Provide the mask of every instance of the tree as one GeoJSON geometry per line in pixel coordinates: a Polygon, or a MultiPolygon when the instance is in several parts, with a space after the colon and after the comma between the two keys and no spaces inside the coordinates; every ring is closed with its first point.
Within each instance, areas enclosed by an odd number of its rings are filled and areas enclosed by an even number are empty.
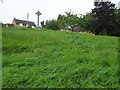
{"type": "Polygon", "coordinates": [[[54,30],[59,30],[60,28],[59,24],[57,20],[50,20],[48,21],[47,19],[45,27],[46,28],[54,30]]]}
{"type": "Polygon", "coordinates": [[[65,29],[67,27],[66,22],[66,16],[64,15],[59,14],[58,18],[57,19],[57,20],[59,24],[61,29],[65,29]]]}
{"type": "Polygon", "coordinates": [[[118,29],[120,33],[120,9],[117,9],[117,17],[118,29]]]}
{"type": "Polygon", "coordinates": [[[117,16],[116,20],[116,24],[115,22],[116,27],[115,28],[116,30],[110,34],[114,36],[119,36],[120,38],[120,9],[116,9],[116,18],[117,16]]]}
{"type": "Polygon", "coordinates": [[[45,24],[43,20],[41,23],[42,28],[45,28],[45,24]]]}
{"type": "Polygon", "coordinates": [[[65,12],[65,15],[61,15],[61,13],[58,17],[58,19],[57,19],[60,25],[61,29],[66,29],[67,28],[68,30],[69,26],[73,32],[74,30],[74,28],[79,26],[80,24],[80,18],[76,15],[78,14],[75,14],[71,11],[67,12],[65,12]]]}
{"type": "Polygon", "coordinates": [[[93,32],[95,32],[95,34],[109,35],[111,32],[115,31],[116,23],[116,17],[117,19],[115,12],[115,4],[114,4],[109,1],[105,1],[107,2],[94,2],[95,7],[92,11],[92,13],[94,16],[94,18],[91,22],[91,27],[93,32]]]}
{"type": "Polygon", "coordinates": [[[68,28],[70,26],[72,30],[73,31],[75,27],[76,27],[80,25],[79,21],[80,23],[80,18],[75,14],[70,11],[69,12],[65,12],[66,16],[66,24],[68,28]]]}

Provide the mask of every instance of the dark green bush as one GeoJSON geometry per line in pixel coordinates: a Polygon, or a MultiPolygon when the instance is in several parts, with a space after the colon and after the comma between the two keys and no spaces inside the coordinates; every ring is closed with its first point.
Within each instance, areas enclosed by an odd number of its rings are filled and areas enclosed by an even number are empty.
{"type": "Polygon", "coordinates": [[[46,25],[45,28],[55,30],[59,30],[60,28],[60,26],[57,20],[48,20],[50,21],[46,21],[46,25]]]}

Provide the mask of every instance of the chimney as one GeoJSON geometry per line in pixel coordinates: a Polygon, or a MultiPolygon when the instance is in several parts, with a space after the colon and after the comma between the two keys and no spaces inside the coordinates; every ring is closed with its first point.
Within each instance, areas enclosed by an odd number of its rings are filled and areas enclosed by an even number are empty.
{"type": "Polygon", "coordinates": [[[26,27],[30,26],[29,25],[28,23],[29,17],[29,13],[27,13],[27,22],[26,27]]]}

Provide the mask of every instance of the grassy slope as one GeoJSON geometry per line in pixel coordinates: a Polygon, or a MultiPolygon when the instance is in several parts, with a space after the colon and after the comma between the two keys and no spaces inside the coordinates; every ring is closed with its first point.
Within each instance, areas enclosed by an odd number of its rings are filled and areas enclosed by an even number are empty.
{"type": "Polygon", "coordinates": [[[67,87],[72,88],[70,87],[88,88],[93,87],[91,88],[117,87],[117,63],[118,57],[117,59],[118,52],[117,54],[118,46],[118,38],[112,37],[93,36],[91,35],[83,35],[78,33],[64,32],[59,31],[41,30],[41,31],[29,29],[21,28],[14,28],[8,29],[8,28],[3,30],[3,87],[16,87],[23,88],[21,87],[28,88],[26,87],[36,88],[45,87],[56,88],[58,87],[63,88],[67,87]]]}
{"type": "Polygon", "coordinates": [[[2,89],[2,26],[0,22],[0,89],[2,89]]]}

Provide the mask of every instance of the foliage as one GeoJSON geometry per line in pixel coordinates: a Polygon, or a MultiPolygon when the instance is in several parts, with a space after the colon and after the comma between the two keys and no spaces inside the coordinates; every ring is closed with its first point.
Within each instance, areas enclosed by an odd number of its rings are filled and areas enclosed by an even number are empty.
{"type": "Polygon", "coordinates": [[[50,21],[46,21],[46,23],[45,28],[55,30],[59,30],[60,28],[59,24],[57,20],[48,20],[50,21]]]}
{"type": "Polygon", "coordinates": [[[75,14],[70,11],[71,12],[65,12],[66,16],[66,23],[68,28],[70,26],[73,32],[74,27],[79,26],[79,17],[75,14]]]}
{"type": "Polygon", "coordinates": [[[111,33],[116,31],[116,17],[117,19],[115,12],[115,4],[114,4],[109,1],[105,1],[107,2],[94,2],[95,7],[92,11],[93,15],[94,13],[94,17],[95,19],[91,22],[91,26],[93,33],[94,31],[96,35],[97,34],[110,35],[111,33]]]}
{"type": "Polygon", "coordinates": [[[73,13],[72,11],[67,11],[69,12],[65,12],[65,15],[61,15],[61,13],[58,17],[58,19],[57,19],[60,24],[62,30],[63,29],[69,29],[69,26],[70,28],[73,32],[75,27],[80,27],[80,21],[82,20],[80,16],[79,18],[78,15],[73,13]]]}
{"type": "MultiPolygon", "coordinates": [[[[82,26],[85,32],[86,31],[91,31],[91,26],[92,22],[94,19],[93,14],[91,13],[86,13],[86,15],[84,15],[83,19],[82,26]]],[[[81,25],[81,24],[80,23],[80,25],[81,25]]]]}
{"type": "Polygon", "coordinates": [[[116,9],[116,18],[117,16],[116,21],[116,28],[115,29],[117,30],[115,31],[110,35],[119,36],[120,38],[120,9],[116,9]]]}
{"type": "Polygon", "coordinates": [[[0,23],[0,24],[2,27],[2,28],[6,27],[6,25],[2,23],[0,23]]]}
{"type": "Polygon", "coordinates": [[[43,20],[41,23],[42,28],[45,28],[45,24],[43,20]]]}
{"type": "Polygon", "coordinates": [[[67,27],[66,20],[66,16],[64,15],[59,14],[58,18],[57,19],[57,20],[59,23],[61,29],[65,29],[67,27]]]}
{"type": "Polygon", "coordinates": [[[76,29],[79,31],[84,31],[91,32],[97,35],[107,35],[116,36],[120,36],[120,17],[119,13],[120,11],[117,9],[115,9],[115,4],[112,3],[108,1],[104,2],[99,2],[101,3],[95,2],[95,8],[91,11],[93,12],[88,13],[85,15],[83,15],[83,17],[73,13],[72,11],[66,12],[65,11],[65,15],[61,15],[61,14],[59,15],[57,20],[60,26],[60,29],[69,29],[69,27],[70,27],[72,31],[76,31],[76,29]]]}
{"type": "Polygon", "coordinates": [[[118,38],[114,37],[86,35],[83,35],[79,33],[65,32],[57,31],[53,31],[44,29],[42,30],[38,30],[30,28],[4,28],[3,33],[2,44],[3,42],[2,48],[3,46],[2,59],[3,57],[2,66],[2,79],[3,77],[2,83],[3,88],[116,88],[118,85],[118,76],[117,72],[118,68],[118,38]]]}

